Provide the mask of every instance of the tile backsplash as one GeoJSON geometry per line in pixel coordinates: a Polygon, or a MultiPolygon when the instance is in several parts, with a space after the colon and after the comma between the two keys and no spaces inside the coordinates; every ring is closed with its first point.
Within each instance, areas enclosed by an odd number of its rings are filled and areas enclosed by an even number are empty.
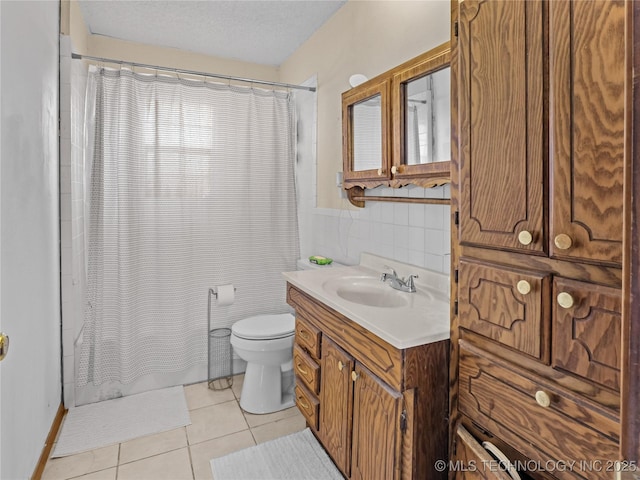
{"type": "MultiPolygon", "coordinates": [[[[383,202],[368,202],[364,208],[357,210],[350,210],[345,204],[345,209],[324,209],[312,207],[308,205],[299,205],[300,214],[308,218],[306,227],[311,229],[310,241],[301,243],[301,255],[321,254],[347,264],[358,263],[361,252],[368,252],[444,273],[449,273],[450,251],[450,207],[446,205],[416,204],[383,202]]],[[[448,198],[448,186],[432,189],[410,187],[396,190],[407,196],[409,191],[413,197],[419,194],[431,197],[448,198]]],[[[394,192],[383,192],[387,195],[394,192]]]]}

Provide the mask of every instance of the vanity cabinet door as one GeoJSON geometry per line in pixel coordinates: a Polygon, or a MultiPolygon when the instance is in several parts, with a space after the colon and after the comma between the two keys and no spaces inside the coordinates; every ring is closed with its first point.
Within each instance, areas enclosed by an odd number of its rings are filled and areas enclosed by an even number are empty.
{"type": "Polygon", "coordinates": [[[620,265],[622,258],[625,103],[625,34],[625,1],[550,1],[550,48],[551,138],[551,173],[552,183],[550,203],[551,220],[550,231],[551,256],[620,265]]]}
{"type": "Polygon", "coordinates": [[[358,363],[352,374],[354,388],[353,439],[352,474],[350,478],[361,480],[391,480],[399,478],[400,466],[400,421],[402,396],[385,385],[358,363]]]}
{"type": "Polygon", "coordinates": [[[321,384],[320,435],[323,445],[338,467],[346,476],[350,476],[351,443],[352,423],[352,408],[353,382],[351,376],[354,364],[353,358],[325,336],[322,345],[321,384]]]}
{"type": "Polygon", "coordinates": [[[544,253],[546,248],[543,213],[545,142],[543,35],[543,2],[538,0],[468,0],[459,3],[458,70],[459,134],[459,234],[461,243],[533,253],[544,253]]]}

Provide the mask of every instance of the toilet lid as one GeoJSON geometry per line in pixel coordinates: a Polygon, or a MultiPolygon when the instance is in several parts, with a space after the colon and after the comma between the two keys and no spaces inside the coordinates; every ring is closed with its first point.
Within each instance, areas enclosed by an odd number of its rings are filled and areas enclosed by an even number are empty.
{"type": "Polygon", "coordinates": [[[248,339],[275,339],[293,335],[295,330],[295,317],[288,313],[287,314],[267,315],[260,315],[247,318],[236,322],[232,327],[232,333],[238,337],[248,339]]]}

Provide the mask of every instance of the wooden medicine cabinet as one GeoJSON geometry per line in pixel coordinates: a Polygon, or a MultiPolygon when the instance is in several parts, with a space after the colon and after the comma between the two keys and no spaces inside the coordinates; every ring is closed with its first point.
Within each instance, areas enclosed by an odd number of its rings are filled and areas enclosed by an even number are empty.
{"type": "MultiPolygon", "coordinates": [[[[410,184],[428,188],[450,182],[450,44],[447,42],[376,77],[342,94],[343,148],[343,185],[351,202],[357,206],[364,206],[364,190],[382,186],[397,188],[410,184]]],[[[385,197],[374,197],[379,200],[385,197]]]]}

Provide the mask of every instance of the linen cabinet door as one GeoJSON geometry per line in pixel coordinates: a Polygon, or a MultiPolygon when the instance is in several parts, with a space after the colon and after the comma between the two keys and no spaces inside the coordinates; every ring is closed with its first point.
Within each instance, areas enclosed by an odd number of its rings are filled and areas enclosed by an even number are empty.
{"type": "Polygon", "coordinates": [[[549,1],[550,20],[551,153],[550,246],[552,256],[618,264],[622,261],[623,189],[625,107],[625,2],[608,0],[580,1],[549,1]]]}
{"type": "Polygon", "coordinates": [[[467,329],[538,360],[549,363],[549,326],[548,299],[550,292],[550,283],[548,275],[476,261],[463,257],[459,264],[459,326],[467,329]]]}
{"type": "Polygon", "coordinates": [[[320,427],[319,432],[323,445],[338,467],[346,476],[350,476],[351,443],[353,396],[353,383],[351,378],[354,362],[353,358],[325,336],[322,345],[320,420],[320,427]]]}
{"type": "Polygon", "coordinates": [[[486,1],[469,0],[459,3],[458,68],[460,202],[459,231],[460,243],[544,254],[546,247],[543,214],[545,116],[544,112],[543,31],[543,1],[493,0],[486,1]]]}
{"type": "Polygon", "coordinates": [[[352,479],[363,480],[388,480],[399,479],[400,469],[400,417],[402,396],[397,392],[393,391],[360,365],[357,365],[353,373],[354,391],[354,398],[352,479]]]}
{"type": "Polygon", "coordinates": [[[552,345],[554,367],[577,375],[616,391],[620,390],[622,306],[621,290],[557,277],[554,281],[554,295],[553,316],[554,320],[552,345]]]}

